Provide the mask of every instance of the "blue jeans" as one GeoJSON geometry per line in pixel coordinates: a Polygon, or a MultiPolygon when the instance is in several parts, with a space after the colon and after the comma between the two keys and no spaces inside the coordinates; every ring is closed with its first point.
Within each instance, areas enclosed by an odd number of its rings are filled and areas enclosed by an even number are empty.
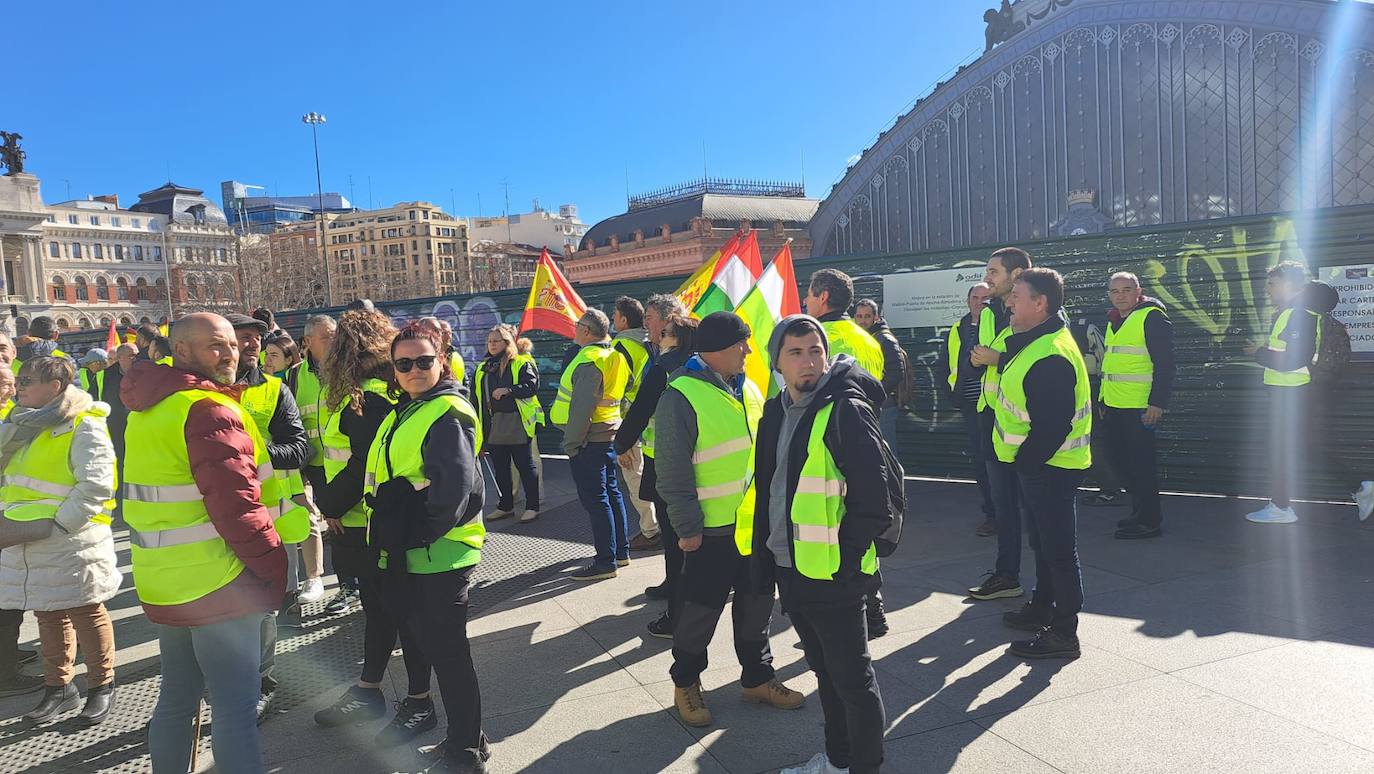
{"type": "Polygon", "coordinates": [[[993,421],[993,410],[989,408],[980,413],[980,433],[983,438],[989,488],[996,517],[998,549],[995,570],[997,574],[1014,581],[1018,581],[1021,562],[1022,532],[1021,512],[1019,505],[1019,482],[1013,464],[999,462],[992,445],[993,421]]]}
{"type": "Polygon", "coordinates": [[[162,676],[160,693],[148,732],[153,774],[184,774],[189,768],[194,737],[194,722],[201,698],[207,687],[213,714],[212,746],[216,771],[226,774],[256,774],[264,771],[261,742],[256,720],[256,703],[259,696],[260,629],[266,613],[256,613],[204,626],[186,627],[158,626],[162,676]]]}
{"type": "Polygon", "coordinates": [[[1051,628],[1061,635],[1076,636],[1078,616],[1083,604],[1083,592],[1080,562],[1076,544],[1076,493],[1084,478],[1083,471],[1062,469],[1046,465],[1034,471],[1019,473],[1021,504],[1024,511],[1029,539],[1036,561],[1036,581],[1031,600],[1032,605],[1043,608],[1052,608],[1051,628]]]}
{"type": "Polygon", "coordinates": [[[903,410],[899,405],[883,405],[879,412],[879,422],[881,434],[895,453],[897,448],[897,421],[903,410]]]}
{"type": "Polygon", "coordinates": [[[968,452],[972,461],[973,475],[979,489],[982,513],[986,519],[995,521],[995,510],[991,493],[985,448],[981,433],[981,421],[975,405],[964,402],[960,407],[968,441],[968,452]]]}
{"type": "Polygon", "coordinates": [[[595,561],[599,564],[613,564],[616,559],[628,559],[628,524],[625,505],[619,487],[618,458],[609,442],[589,443],[577,454],[569,459],[570,467],[581,503],[589,516],[596,553],[595,561]]]}

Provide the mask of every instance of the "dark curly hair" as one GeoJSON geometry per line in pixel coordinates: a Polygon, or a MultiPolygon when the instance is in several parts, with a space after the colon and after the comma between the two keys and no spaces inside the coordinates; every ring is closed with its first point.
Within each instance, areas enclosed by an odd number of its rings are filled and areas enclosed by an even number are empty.
{"type": "Polygon", "coordinates": [[[390,382],[392,377],[389,347],[397,332],[389,317],[377,311],[354,310],[345,312],[339,319],[335,336],[323,366],[322,385],[326,395],[328,410],[337,412],[346,402],[356,414],[362,414],[363,396],[362,384],[373,377],[390,382]]]}

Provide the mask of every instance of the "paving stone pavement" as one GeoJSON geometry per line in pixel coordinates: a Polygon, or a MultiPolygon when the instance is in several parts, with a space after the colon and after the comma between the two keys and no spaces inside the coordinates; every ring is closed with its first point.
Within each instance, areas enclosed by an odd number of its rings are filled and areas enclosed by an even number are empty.
{"type": "MultiPolygon", "coordinates": [[[[1374,766],[1374,528],[1359,526],[1352,506],[1308,505],[1295,525],[1252,525],[1241,518],[1255,502],[1207,497],[1166,496],[1166,537],[1125,543],[1110,536],[1122,508],[1080,508],[1079,531],[1087,603],[1080,630],[1084,656],[1075,662],[1027,664],[1004,654],[1015,633],[1002,627],[999,616],[1022,601],[971,602],[963,593],[992,564],[994,542],[972,534],[978,518],[970,485],[910,480],[907,499],[913,509],[900,550],[883,564],[891,633],[871,644],[888,720],[885,772],[1371,772],[1374,766]]],[[[728,615],[719,625],[702,684],[716,723],[705,730],[687,728],[671,709],[670,642],[649,637],[643,626],[661,611],[642,591],[663,578],[661,554],[639,556],[614,580],[582,585],[566,577],[588,553],[588,528],[560,460],[546,459],[545,514],[533,525],[496,522],[478,580],[469,632],[483,695],[484,726],[493,744],[492,772],[768,772],[804,761],[821,748],[822,719],[814,681],[785,616],[774,616],[772,649],[780,677],[809,697],[802,710],[784,712],[741,703],[728,615]]],[[[371,739],[385,721],[356,729],[319,730],[310,717],[355,678],[361,653],[361,612],[330,618],[311,614],[303,631],[283,638],[278,668],[284,686],[262,733],[271,772],[412,772],[422,765],[411,751],[377,749],[371,739]]],[[[0,772],[148,771],[144,728],[158,689],[156,639],[127,586],[111,605],[119,647],[120,710],[103,727],[84,731],[68,719],[35,729],[21,720],[37,696],[0,699],[0,772]]],[[[400,658],[394,658],[387,675],[389,699],[403,695],[407,679],[400,658]]],[[[29,644],[38,636],[30,616],[21,637],[29,644]]],[[[202,744],[201,771],[212,764],[208,744],[202,744]]],[[[418,741],[431,744],[443,737],[441,727],[418,741]]]]}

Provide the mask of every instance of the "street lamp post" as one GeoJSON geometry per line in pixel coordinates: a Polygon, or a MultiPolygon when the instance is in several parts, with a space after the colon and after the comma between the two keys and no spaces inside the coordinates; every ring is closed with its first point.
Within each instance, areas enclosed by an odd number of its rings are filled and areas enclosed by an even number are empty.
{"type": "Polygon", "coordinates": [[[318,125],[326,123],[326,117],[313,111],[302,116],[302,122],[311,126],[317,178],[318,210],[317,219],[320,225],[319,232],[319,245],[323,268],[325,287],[325,306],[332,306],[332,288],[325,242],[324,204],[320,166],[317,129],[318,125]]]}

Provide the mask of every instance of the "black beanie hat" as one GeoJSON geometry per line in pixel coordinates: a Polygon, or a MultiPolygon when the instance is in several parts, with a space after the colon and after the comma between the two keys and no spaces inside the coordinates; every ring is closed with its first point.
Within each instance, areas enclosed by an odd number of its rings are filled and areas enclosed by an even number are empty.
{"type": "Polygon", "coordinates": [[[721,351],[749,338],[751,334],[750,328],[739,316],[732,312],[719,311],[710,314],[701,320],[694,337],[695,351],[707,353],[721,351]]]}

